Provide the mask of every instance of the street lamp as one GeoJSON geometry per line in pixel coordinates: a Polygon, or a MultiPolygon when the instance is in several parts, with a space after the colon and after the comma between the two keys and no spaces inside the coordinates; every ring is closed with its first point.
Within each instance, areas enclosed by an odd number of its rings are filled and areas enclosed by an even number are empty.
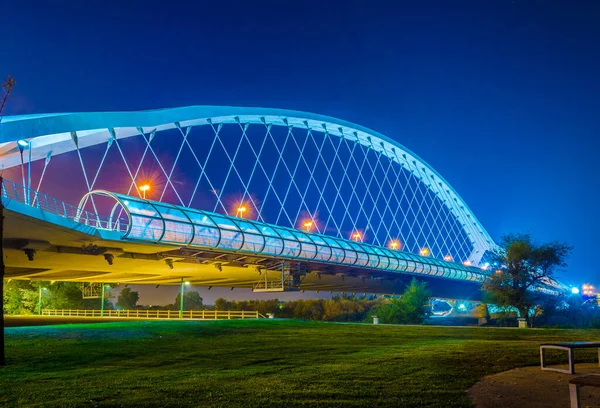
{"type": "Polygon", "coordinates": [[[139,190],[142,191],[143,195],[143,199],[146,199],[146,192],[150,190],[150,186],[148,184],[144,184],[139,187],[139,190]]]}
{"type": "Polygon", "coordinates": [[[352,234],[352,238],[356,241],[357,241],[361,240],[362,236],[360,232],[356,231],[358,232],[356,232],[352,234]]]}
{"type": "Polygon", "coordinates": [[[104,317],[105,301],[106,294],[105,292],[106,290],[110,290],[110,285],[108,285],[103,282],[101,282],[101,317],[104,317]]]}
{"type": "Polygon", "coordinates": [[[448,262],[452,262],[453,261],[453,257],[450,255],[448,254],[444,256],[444,261],[448,262]]]}
{"type": "Polygon", "coordinates": [[[389,248],[390,248],[394,250],[398,250],[400,248],[400,244],[398,240],[391,240],[389,244],[389,248]]]}
{"type": "Polygon", "coordinates": [[[430,249],[426,247],[425,247],[421,249],[419,253],[420,255],[426,257],[430,255],[430,249]]]}
{"type": "Polygon", "coordinates": [[[244,213],[247,211],[246,205],[245,207],[242,203],[237,209],[237,213],[240,213],[239,218],[243,218],[244,213]]]}
{"type": "Polygon", "coordinates": [[[179,319],[182,319],[183,317],[184,297],[185,290],[185,286],[191,285],[189,281],[184,281],[183,277],[182,279],[181,277],[181,285],[180,298],[180,302],[179,319]]]}
{"type": "Polygon", "coordinates": [[[571,289],[571,293],[576,295],[580,293],[580,291],[578,287],[572,287],[571,289]]]}
{"type": "Polygon", "coordinates": [[[312,220],[307,220],[309,221],[304,222],[303,226],[304,226],[307,232],[309,232],[311,228],[312,228],[314,224],[312,220]]]}
{"type": "Polygon", "coordinates": [[[46,288],[45,288],[40,285],[39,288],[38,306],[38,315],[41,315],[42,299],[42,291],[46,291],[48,289],[46,288]]]}

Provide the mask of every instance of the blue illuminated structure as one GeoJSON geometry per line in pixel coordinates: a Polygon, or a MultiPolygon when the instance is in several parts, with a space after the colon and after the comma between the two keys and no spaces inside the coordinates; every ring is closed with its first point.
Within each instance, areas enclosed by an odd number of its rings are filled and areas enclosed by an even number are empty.
{"type": "Polygon", "coordinates": [[[184,207],[210,209],[217,213],[231,213],[227,201],[229,196],[240,193],[240,199],[254,210],[257,221],[298,228],[304,216],[314,220],[317,232],[347,239],[353,231],[361,231],[374,245],[385,247],[393,240],[399,240],[406,251],[416,253],[426,247],[434,258],[448,258],[478,266],[486,251],[494,248],[494,242],[464,201],[444,178],[416,154],[396,141],[368,128],[324,115],[282,109],[206,106],[192,106],[179,108],[132,112],[71,113],[3,117],[0,123],[0,162],[5,169],[17,168],[24,162],[17,145],[18,140],[31,141],[31,161],[45,161],[36,190],[40,190],[46,169],[58,155],[73,155],[72,162],[81,164],[80,172],[85,182],[81,194],[97,189],[142,196],[139,186],[147,165],[157,169],[162,187],[156,198],[184,207]],[[131,179],[128,187],[118,191],[106,181],[115,179],[104,175],[112,171],[105,159],[122,160],[119,176],[131,179]],[[101,157],[100,167],[92,166],[84,151],[94,147],[101,157]],[[185,188],[174,180],[183,176],[193,172],[185,188]],[[168,156],[164,150],[173,147],[168,156]]]}
{"type": "Polygon", "coordinates": [[[487,274],[479,268],[444,261],[396,250],[392,250],[364,243],[277,226],[201,210],[186,208],[154,201],[146,200],[105,191],[92,191],[82,199],[79,208],[83,208],[87,200],[92,196],[107,196],[116,200],[107,225],[113,225],[115,229],[123,230],[122,239],[168,244],[187,247],[246,253],[292,260],[314,261],[377,270],[424,275],[435,277],[481,282],[486,278],[487,274]],[[119,226],[115,226],[117,220],[115,216],[119,208],[123,208],[128,217],[126,221],[118,220],[119,226]]]}
{"type": "MultiPolygon", "coordinates": [[[[0,163],[7,179],[22,179],[22,186],[8,182],[3,197],[43,211],[34,217],[79,232],[85,224],[85,234],[71,241],[32,243],[15,228],[13,242],[16,251],[28,245],[39,252],[82,253],[82,248],[64,247],[85,240],[86,254],[97,250],[93,239],[99,237],[112,268],[115,255],[127,260],[165,260],[173,271],[174,259],[181,258],[181,268],[193,269],[184,262],[215,263],[220,271],[229,262],[239,273],[250,266],[260,270],[265,262],[294,262],[297,267],[323,274],[377,281],[404,274],[479,285],[489,273],[481,258],[497,246],[461,197],[442,176],[417,155],[393,139],[359,125],[323,115],[290,110],[217,106],[191,106],[150,111],[74,113],[0,117],[0,163]],[[44,191],[56,189],[58,180],[68,182],[67,197],[57,200],[40,193],[43,183],[50,184],[44,191]],[[159,252],[138,254],[124,243],[140,243],[147,252],[153,244],[159,252]],[[100,200],[112,199],[111,207],[103,209],[100,200]],[[78,207],[67,205],[83,197],[78,207]],[[154,189],[143,188],[150,181],[154,189]]],[[[98,266],[91,267],[96,275],[83,271],[67,271],[54,276],[75,276],[92,281],[109,272],[98,266]]],[[[15,277],[40,278],[51,272],[31,270],[17,260],[14,265],[15,277]]],[[[140,272],[139,281],[158,282],[151,274],[151,265],[145,275],[140,272]]],[[[26,207],[8,203],[12,210],[30,212],[26,207]]],[[[168,276],[170,284],[184,277],[168,276]]],[[[227,277],[216,281],[228,285],[227,277]]],[[[128,274],[119,279],[133,279],[128,274]]]]}

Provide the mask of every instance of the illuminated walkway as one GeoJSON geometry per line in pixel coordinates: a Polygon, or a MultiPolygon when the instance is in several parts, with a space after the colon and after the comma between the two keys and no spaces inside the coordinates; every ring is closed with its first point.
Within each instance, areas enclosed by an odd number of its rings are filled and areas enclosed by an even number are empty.
{"type": "MultiPolygon", "coordinates": [[[[248,263],[257,265],[278,261],[288,261],[297,264],[306,263],[311,271],[318,271],[321,265],[324,275],[328,266],[336,267],[335,271],[355,271],[354,275],[372,278],[384,278],[390,274],[408,274],[440,279],[479,283],[485,279],[487,272],[481,269],[354,241],[337,238],[199,210],[191,209],[104,191],[94,191],[84,196],[78,208],[32,190],[27,196],[24,186],[5,180],[3,187],[3,201],[8,211],[33,219],[42,220],[53,228],[67,229],[87,235],[97,248],[102,240],[102,248],[111,248],[106,250],[98,249],[93,254],[114,254],[111,263],[117,264],[124,251],[117,248],[132,244],[145,247],[139,253],[151,251],[158,247],[166,260],[171,250],[201,250],[203,254],[211,253],[216,260],[220,255],[227,254],[237,257],[251,256],[253,261],[248,263]],[[114,199],[111,213],[104,218],[82,209],[88,200],[98,200],[100,196],[114,199]]],[[[22,235],[17,239],[12,238],[16,249],[36,248],[37,256],[46,249],[67,255],[74,251],[62,249],[54,249],[52,244],[34,236],[38,231],[27,234],[27,228],[17,230],[22,235]]]]}

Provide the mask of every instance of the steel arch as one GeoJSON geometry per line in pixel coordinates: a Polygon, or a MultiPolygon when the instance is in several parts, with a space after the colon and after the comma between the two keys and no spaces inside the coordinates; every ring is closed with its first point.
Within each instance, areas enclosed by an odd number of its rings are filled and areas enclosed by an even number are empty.
{"type": "Polygon", "coordinates": [[[131,112],[69,113],[36,115],[11,116],[0,118],[0,162],[7,168],[21,164],[20,150],[17,141],[24,139],[29,142],[33,161],[115,140],[177,128],[181,129],[208,124],[215,126],[227,124],[257,124],[307,129],[316,132],[351,140],[386,157],[411,173],[441,199],[446,207],[459,221],[473,246],[473,251],[469,259],[475,265],[479,263],[486,250],[494,248],[494,242],[462,198],[442,176],[416,154],[399,143],[373,130],[342,120],[322,115],[298,111],[266,108],[214,106],[191,106],[187,107],[131,112]]]}

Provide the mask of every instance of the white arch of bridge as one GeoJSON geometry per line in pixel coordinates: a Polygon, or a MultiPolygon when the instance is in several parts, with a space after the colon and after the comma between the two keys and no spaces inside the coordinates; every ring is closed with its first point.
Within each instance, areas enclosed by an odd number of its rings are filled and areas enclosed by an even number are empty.
{"type": "Polygon", "coordinates": [[[0,164],[7,168],[22,164],[21,148],[18,140],[25,140],[30,150],[32,161],[46,159],[52,156],[120,139],[177,128],[184,129],[209,124],[217,127],[226,124],[257,124],[301,128],[351,140],[385,156],[410,172],[439,197],[452,214],[460,221],[473,246],[473,251],[469,259],[474,264],[478,264],[485,252],[496,247],[492,239],[462,198],[440,174],[416,154],[396,141],[368,128],[328,116],[298,111],[266,108],[214,106],[191,106],[187,107],[143,111],[127,112],[64,113],[58,114],[10,116],[0,118],[0,164]]]}

